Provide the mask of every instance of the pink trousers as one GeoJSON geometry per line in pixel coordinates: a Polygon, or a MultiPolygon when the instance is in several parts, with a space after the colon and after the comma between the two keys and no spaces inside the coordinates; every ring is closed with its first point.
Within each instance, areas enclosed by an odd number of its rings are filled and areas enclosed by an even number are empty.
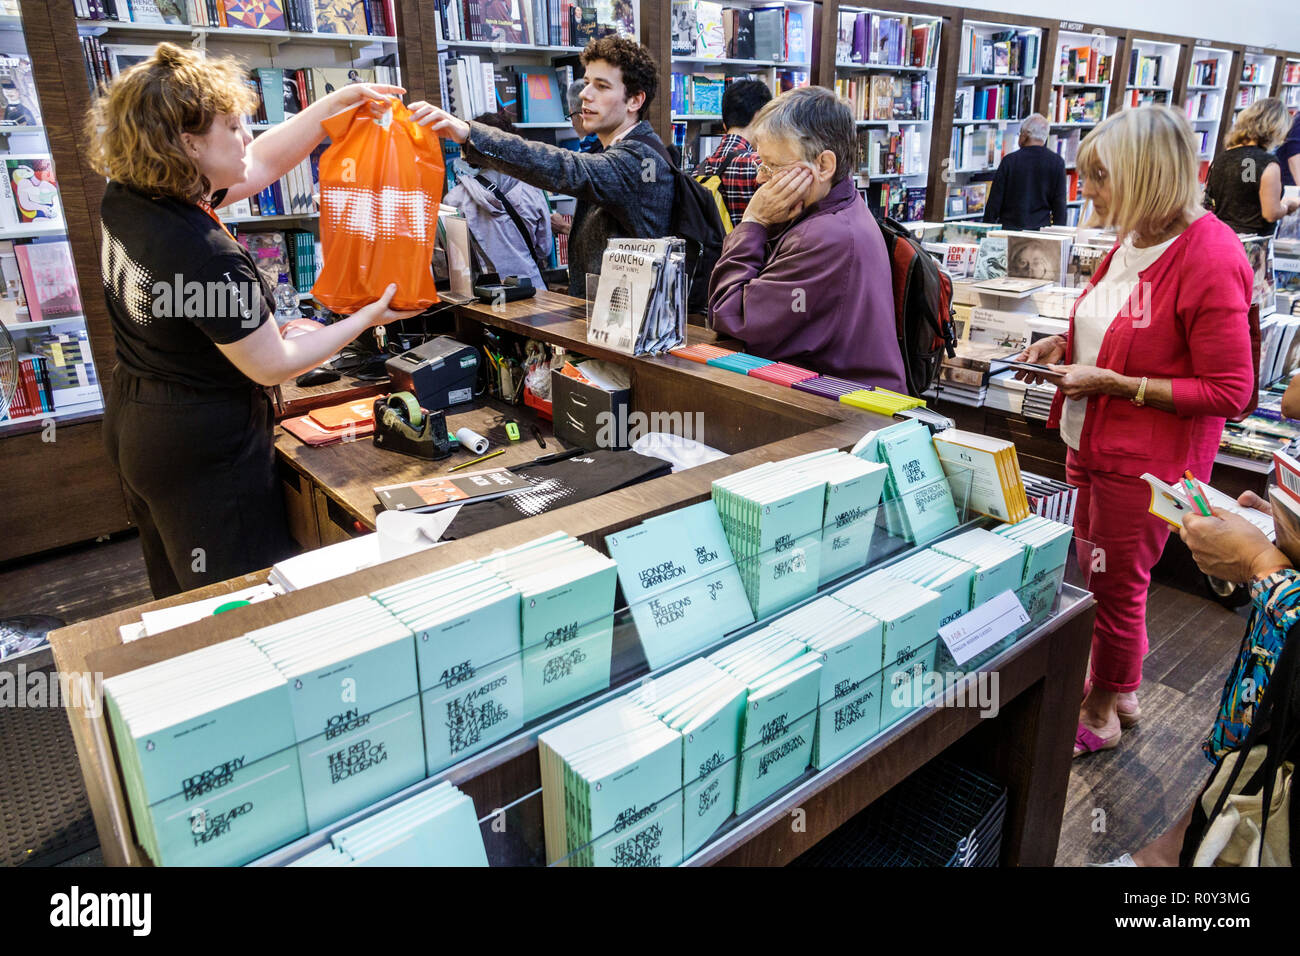
{"type": "Polygon", "coordinates": [[[1091,568],[1090,587],[1098,604],[1092,643],[1090,672],[1093,684],[1102,690],[1124,693],[1138,690],[1142,677],[1142,662],[1147,651],[1146,606],[1152,569],[1159,559],[1171,529],[1164,521],[1149,513],[1150,488],[1143,479],[1107,472],[1087,470],[1079,466],[1074,451],[1069,449],[1066,460],[1067,482],[1078,487],[1074,526],[1081,568],[1091,568]]]}

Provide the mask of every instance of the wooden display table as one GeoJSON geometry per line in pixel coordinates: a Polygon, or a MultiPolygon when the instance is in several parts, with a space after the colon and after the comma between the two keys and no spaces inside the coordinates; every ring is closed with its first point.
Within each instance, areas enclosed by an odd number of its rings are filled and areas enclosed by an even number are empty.
{"type": "MultiPolygon", "coordinates": [[[[556,531],[564,531],[603,551],[604,536],[659,514],[709,499],[712,480],[757,464],[830,447],[850,448],[863,433],[889,421],[828,399],[673,357],[635,358],[586,345],[581,301],[549,293],[498,309],[478,305],[457,307],[458,337],[473,344],[483,325],[492,325],[627,366],[632,374],[632,410],[704,414],[704,442],[728,453],[727,458],[585,501],[125,645],[117,628],[139,620],[141,611],[229,592],[266,578],[258,574],[54,631],[50,638],[59,670],[67,675],[96,672],[110,677],[556,531]]],[[[1065,799],[1073,737],[1093,615],[1092,597],[1078,591],[1067,608],[993,662],[1000,672],[999,717],[981,720],[974,709],[919,711],[831,770],[796,784],[796,790],[736,823],[699,856],[697,862],[783,862],[818,839],[946,747],[959,740],[971,742],[972,763],[990,768],[1010,789],[1004,863],[1049,865],[1054,858],[1065,799]],[[807,831],[792,834],[785,820],[791,798],[809,811],[807,831]]],[[[105,718],[69,707],[69,717],[106,863],[116,865],[148,863],[133,837],[119,769],[105,718]]],[[[435,776],[455,782],[474,797],[481,818],[537,787],[536,732],[566,717],[562,712],[435,776]]],[[[616,638],[610,694],[647,672],[635,646],[622,653],[616,638]]],[[[341,501],[362,493],[348,482],[382,483],[359,474],[331,477],[326,466],[313,462],[309,471],[341,501]]],[[[337,450],[387,455],[356,443],[337,450]]],[[[693,329],[692,339],[712,334],[693,329]]]]}

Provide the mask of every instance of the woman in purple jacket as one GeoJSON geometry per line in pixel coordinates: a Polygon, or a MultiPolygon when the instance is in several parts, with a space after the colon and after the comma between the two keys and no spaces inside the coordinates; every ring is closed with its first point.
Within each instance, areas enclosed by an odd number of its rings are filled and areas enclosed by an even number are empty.
{"type": "Polygon", "coordinates": [[[727,238],[710,280],[709,309],[715,329],[743,341],[752,354],[902,392],[906,391],[902,360],[896,339],[891,269],[881,231],[856,189],[851,175],[856,151],[856,127],[849,107],[827,88],[803,87],[784,93],[767,104],[755,117],[751,128],[760,160],[757,189],[741,221],[727,238]]]}

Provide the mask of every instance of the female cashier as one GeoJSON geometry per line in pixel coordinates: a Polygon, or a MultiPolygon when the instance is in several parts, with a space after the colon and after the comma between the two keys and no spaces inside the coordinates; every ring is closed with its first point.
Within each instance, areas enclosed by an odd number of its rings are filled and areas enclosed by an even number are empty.
{"type": "Polygon", "coordinates": [[[150,58],[122,73],[92,107],[86,125],[94,168],[109,179],[102,205],[102,276],[115,342],[116,361],[103,425],[107,450],[121,478],[131,520],[138,526],[152,591],[158,598],[269,566],[293,553],[274,469],[272,407],[262,387],[279,383],[321,363],[369,327],[413,315],[387,309],[395,289],[345,320],[289,341],[281,339],[269,295],[250,256],[217,219],[214,208],[256,194],[302,161],[325,136],[320,119],[362,101],[402,92],[396,87],[352,85],[336,90],[253,142],[241,119],[255,107],[239,65],[163,43],[150,58]]]}
{"type": "Polygon", "coordinates": [[[1079,488],[1074,529],[1092,569],[1091,586],[1097,602],[1088,688],[1080,709],[1075,756],[1116,747],[1122,729],[1138,718],[1137,697],[1147,645],[1145,614],[1151,569],[1160,556],[1171,526],[1149,513],[1150,488],[1140,475],[1148,472],[1173,485],[1188,470],[1207,483],[1225,421],[1248,406],[1255,384],[1248,320],[1253,278],[1241,243],[1231,229],[1199,207],[1198,155],[1188,121],[1170,108],[1155,106],[1121,111],[1105,120],[1082,142],[1076,162],[1101,225],[1115,228],[1119,237],[1076,304],[1067,336],[1040,340],[1026,349],[1024,361],[1050,364],[1058,389],[1049,426],[1058,423],[1067,451],[1067,480],[1079,488]]]}

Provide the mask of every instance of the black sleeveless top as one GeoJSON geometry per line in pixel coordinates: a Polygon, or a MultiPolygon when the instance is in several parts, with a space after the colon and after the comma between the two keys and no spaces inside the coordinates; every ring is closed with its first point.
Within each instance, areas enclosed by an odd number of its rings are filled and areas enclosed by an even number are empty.
{"type": "Polygon", "coordinates": [[[1212,164],[1207,180],[1204,205],[1215,213],[1218,218],[1238,233],[1271,236],[1275,232],[1276,224],[1264,218],[1259,196],[1260,182],[1266,167],[1279,161],[1274,154],[1257,146],[1238,146],[1224,151],[1212,164]]]}

